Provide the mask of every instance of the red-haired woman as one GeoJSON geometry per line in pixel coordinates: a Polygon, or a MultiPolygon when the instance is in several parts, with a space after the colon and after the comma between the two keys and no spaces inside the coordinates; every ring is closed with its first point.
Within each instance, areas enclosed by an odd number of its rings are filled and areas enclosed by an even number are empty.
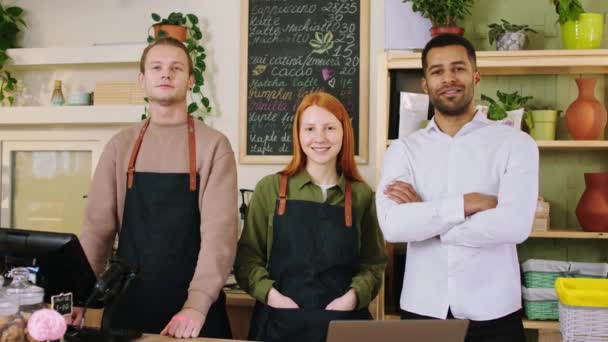
{"type": "Polygon", "coordinates": [[[282,172],[264,177],[257,185],[251,200],[243,232],[238,247],[234,273],[240,286],[257,300],[251,323],[250,339],[269,341],[325,341],[329,320],[371,319],[367,306],[378,292],[386,262],[386,254],[383,237],[377,222],[373,192],[359,174],[354,158],[354,136],[349,116],[341,102],[333,96],[323,92],[315,92],[305,96],[297,109],[294,120],[293,137],[294,154],[290,163],[282,172]]]}

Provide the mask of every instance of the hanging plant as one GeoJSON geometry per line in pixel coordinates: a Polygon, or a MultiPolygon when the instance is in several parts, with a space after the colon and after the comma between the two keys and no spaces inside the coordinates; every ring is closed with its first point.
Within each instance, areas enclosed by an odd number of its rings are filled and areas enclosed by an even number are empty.
{"type": "Polygon", "coordinates": [[[14,6],[5,8],[0,2],[0,103],[7,101],[11,106],[13,103],[15,98],[11,95],[6,95],[5,92],[14,92],[17,81],[8,71],[3,69],[9,58],[6,52],[7,49],[16,47],[17,34],[20,32],[20,27],[23,28],[27,26],[25,22],[22,18],[24,12],[22,8],[14,6]]]}
{"type": "MultiPolygon", "coordinates": [[[[163,27],[163,25],[172,25],[184,28],[186,29],[185,39],[182,39],[188,50],[193,63],[193,69],[194,85],[191,91],[191,102],[186,109],[188,113],[196,116],[201,121],[211,113],[212,109],[209,98],[204,94],[203,89],[205,82],[204,73],[206,69],[206,65],[205,61],[206,55],[205,50],[202,43],[203,35],[198,25],[199,21],[198,17],[193,14],[185,14],[178,12],[171,12],[167,18],[163,18],[156,13],[152,13],[151,17],[155,23],[149,27],[147,40],[149,44],[156,39],[161,37],[170,36],[179,40],[180,38],[172,35],[170,30],[163,27]],[[155,29],[155,36],[150,35],[151,29],[155,29]]],[[[141,118],[147,117],[147,108],[141,118]]]]}

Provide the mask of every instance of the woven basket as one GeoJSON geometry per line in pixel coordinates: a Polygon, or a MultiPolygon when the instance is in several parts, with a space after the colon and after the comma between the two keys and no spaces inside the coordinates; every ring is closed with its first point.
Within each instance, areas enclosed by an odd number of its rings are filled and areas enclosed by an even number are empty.
{"type": "Polygon", "coordinates": [[[560,328],[564,342],[608,342],[608,279],[583,279],[559,278],[556,283],[555,287],[560,303],[559,307],[560,313],[560,328]]]}
{"type": "Polygon", "coordinates": [[[528,288],[553,288],[555,283],[556,278],[560,277],[579,278],[605,278],[608,273],[608,264],[602,263],[590,263],[572,262],[548,260],[536,259],[530,259],[523,263],[522,266],[524,277],[524,285],[528,288]]]}
{"type": "Polygon", "coordinates": [[[530,288],[522,287],[522,294],[525,314],[529,320],[557,320],[559,317],[559,309],[557,295],[554,288],[530,288]]]}
{"type": "Polygon", "coordinates": [[[570,270],[570,263],[563,261],[535,259],[530,259],[523,263],[522,266],[524,277],[524,285],[528,288],[553,288],[557,277],[563,277],[570,270]]]}
{"type": "Polygon", "coordinates": [[[559,313],[560,329],[562,336],[564,342],[608,342],[608,308],[571,306],[559,303],[559,313]]]}
{"type": "Polygon", "coordinates": [[[524,300],[524,310],[527,318],[531,320],[559,320],[559,301],[530,301],[524,300]]]}
{"type": "Polygon", "coordinates": [[[531,272],[524,272],[524,285],[529,288],[553,288],[555,283],[556,278],[560,277],[564,277],[564,274],[560,273],[531,272]]]}

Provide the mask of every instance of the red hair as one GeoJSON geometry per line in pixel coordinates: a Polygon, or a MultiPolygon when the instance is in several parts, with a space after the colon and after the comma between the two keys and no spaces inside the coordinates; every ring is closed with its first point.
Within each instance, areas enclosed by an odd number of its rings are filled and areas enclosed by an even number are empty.
{"type": "Polygon", "coordinates": [[[342,126],[343,132],[342,146],[336,161],[336,169],[338,174],[343,173],[347,180],[364,182],[358,170],[354,156],[354,134],[350,118],[343,104],[335,97],[325,92],[320,91],[307,94],[302,100],[296,111],[293,123],[293,156],[291,161],[280,173],[290,176],[295,174],[305,168],[307,160],[307,156],[303,151],[300,143],[299,132],[301,117],[304,111],[312,106],[317,106],[323,108],[331,113],[338,119],[342,126]]]}

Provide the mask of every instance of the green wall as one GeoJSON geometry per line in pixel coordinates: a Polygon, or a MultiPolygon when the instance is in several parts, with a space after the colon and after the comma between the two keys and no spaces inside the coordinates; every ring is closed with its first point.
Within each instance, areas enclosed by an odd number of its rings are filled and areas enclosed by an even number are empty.
{"type": "MultiPolygon", "coordinates": [[[[466,19],[463,25],[465,29],[465,36],[474,42],[478,50],[494,50],[495,46],[490,46],[487,37],[487,25],[495,22],[499,22],[501,18],[516,24],[526,24],[540,33],[530,35],[529,49],[561,49],[560,29],[557,21],[558,17],[550,0],[477,0],[472,11],[472,15],[466,19]]],[[[584,9],[588,12],[608,13],[608,0],[581,0],[584,9]]],[[[608,40],[606,36],[608,27],[605,20],[603,48],[608,48],[608,40]]]]}

